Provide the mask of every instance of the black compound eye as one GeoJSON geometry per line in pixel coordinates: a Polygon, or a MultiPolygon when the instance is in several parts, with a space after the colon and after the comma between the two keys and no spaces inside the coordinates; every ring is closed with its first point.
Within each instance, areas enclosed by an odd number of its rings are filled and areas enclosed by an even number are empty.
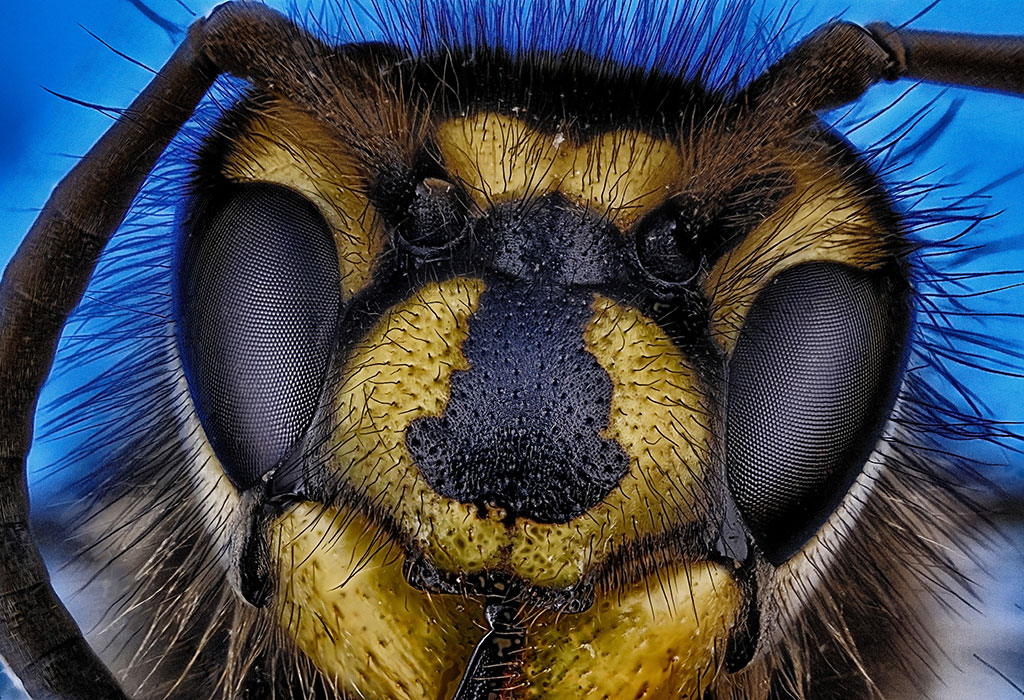
{"type": "Polygon", "coordinates": [[[900,374],[909,314],[906,287],[897,273],[872,273],[833,263],[806,263],[782,272],[761,292],[751,308],[728,365],[726,424],[726,454],[728,483],[749,530],[769,560],[777,566],[791,557],[816,533],[855,480],[876,443],[891,410],[900,374]]]}
{"type": "Polygon", "coordinates": [[[181,246],[176,290],[177,329],[188,385],[207,437],[230,479],[241,489],[252,486],[291,451],[312,420],[325,378],[340,306],[340,279],[336,249],[330,227],[312,203],[290,189],[267,183],[230,184],[224,196],[208,203],[193,221],[181,246]]]}

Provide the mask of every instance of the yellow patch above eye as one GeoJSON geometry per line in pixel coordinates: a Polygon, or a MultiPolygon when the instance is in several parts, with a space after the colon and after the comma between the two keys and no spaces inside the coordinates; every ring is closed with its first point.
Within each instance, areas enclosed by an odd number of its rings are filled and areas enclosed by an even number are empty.
{"type": "Polygon", "coordinates": [[[798,264],[810,262],[827,262],[845,264],[864,269],[876,268],[891,259],[890,241],[886,239],[886,227],[879,222],[869,203],[854,185],[843,180],[837,173],[812,166],[792,170],[797,177],[793,193],[783,201],[780,207],[716,262],[704,281],[704,292],[711,301],[711,329],[713,338],[723,351],[730,353],[738,338],[749,310],[761,290],[779,273],[798,264]]]}
{"type": "Polygon", "coordinates": [[[341,141],[305,113],[282,102],[275,102],[249,121],[244,131],[233,136],[233,144],[224,161],[223,174],[230,179],[243,182],[254,181],[271,182],[291,188],[308,198],[317,208],[332,228],[337,246],[343,298],[351,298],[368,284],[385,239],[383,226],[368,200],[361,192],[361,184],[365,179],[354,158],[341,141]]]}
{"type": "Polygon", "coordinates": [[[572,144],[564,135],[537,131],[521,120],[496,113],[479,113],[445,122],[437,129],[436,140],[448,173],[465,185],[478,206],[485,209],[492,204],[556,192],[581,205],[607,216],[625,231],[642,215],[666,200],[682,171],[680,155],[676,145],[641,132],[628,130],[605,133],[581,145],[572,144]]]}

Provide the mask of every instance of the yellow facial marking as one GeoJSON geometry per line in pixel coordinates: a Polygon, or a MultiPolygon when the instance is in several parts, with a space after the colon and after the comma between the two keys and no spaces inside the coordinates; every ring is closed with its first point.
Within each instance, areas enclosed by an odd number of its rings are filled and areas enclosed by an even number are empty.
{"type": "Polygon", "coordinates": [[[332,436],[335,473],[387,513],[436,565],[452,572],[471,572],[498,566],[541,586],[562,587],[573,585],[624,542],[694,520],[708,441],[706,410],[695,372],[659,327],[639,313],[603,298],[593,302],[594,316],[585,331],[585,345],[611,377],[613,387],[610,422],[604,437],[618,440],[631,460],[630,469],[618,488],[592,510],[565,524],[544,524],[522,521],[507,526],[496,512],[481,519],[475,508],[437,495],[423,479],[405,446],[405,430],[416,418],[441,415],[447,405],[452,371],[469,369],[460,347],[472,329],[472,317],[484,284],[477,280],[455,280],[427,286],[388,312],[351,355],[335,395],[337,423],[332,436]]]}
{"type": "MultiPolygon", "coordinates": [[[[442,415],[448,402],[452,372],[470,369],[461,349],[472,328],[485,283],[474,279],[458,279],[427,285],[386,313],[349,356],[335,395],[336,423],[331,439],[334,473],[381,510],[440,568],[460,574],[495,568],[540,586],[559,588],[575,584],[624,544],[694,521],[702,506],[709,439],[709,409],[696,372],[659,326],[636,310],[599,296],[591,304],[593,315],[583,331],[585,347],[610,376],[612,387],[609,421],[601,436],[618,441],[631,461],[622,483],[591,511],[565,524],[504,523],[497,512],[481,518],[476,509],[440,496],[423,479],[405,446],[405,431],[416,418],[442,415]]],[[[333,512],[310,505],[295,508],[280,520],[280,618],[284,627],[321,671],[355,696],[396,698],[448,698],[483,632],[481,601],[457,596],[430,596],[411,590],[402,576],[399,544],[372,539],[372,530],[360,517],[345,526],[333,512]]],[[[708,563],[675,563],[617,590],[601,583],[593,609],[580,615],[562,616],[544,611],[530,615],[517,698],[599,697],[685,697],[698,691],[715,672],[740,600],[737,586],[721,566],[708,563]]]]}
{"type": "Polygon", "coordinates": [[[520,120],[495,113],[481,113],[445,122],[438,129],[436,138],[447,172],[465,185],[478,206],[484,209],[492,204],[559,191],[570,200],[602,214],[625,230],[640,216],[665,200],[682,171],[679,152],[673,144],[638,131],[621,131],[606,133],[580,146],[570,143],[563,135],[538,132],[520,120]]]}
{"type": "Polygon", "coordinates": [[[545,611],[528,629],[523,669],[526,684],[521,697],[539,700],[621,700],[639,698],[650,700],[699,699],[718,671],[729,634],[742,601],[738,586],[721,565],[709,563],[693,563],[651,576],[626,590],[610,592],[598,599],[590,610],[578,615],[558,615],[545,611]]]}
{"type": "Polygon", "coordinates": [[[345,479],[407,527],[409,534],[444,565],[475,571],[497,563],[498,550],[504,543],[494,539],[494,528],[478,522],[473,509],[439,496],[423,481],[405,446],[405,429],[417,418],[441,415],[447,404],[451,371],[469,368],[460,348],[469,331],[468,319],[476,308],[484,283],[465,279],[430,285],[386,313],[348,361],[336,400],[338,422],[333,434],[337,452],[336,469],[345,479]]]}
{"type": "MultiPolygon", "coordinates": [[[[360,697],[402,700],[434,700],[451,698],[475,646],[484,633],[483,608],[478,599],[449,595],[430,596],[411,588],[404,579],[399,553],[363,517],[302,503],[287,511],[276,523],[274,547],[279,563],[278,613],[281,626],[338,690],[360,697]]],[[[579,615],[562,615],[547,611],[529,615],[525,648],[513,697],[552,700],[575,698],[696,698],[716,672],[741,600],[737,585],[721,565],[703,562],[670,567],[622,590],[602,592],[591,609],[579,615]]]]}
{"type": "Polygon", "coordinates": [[[235,140],[223,166],[223,174],[231,180],[271,182],[288,187],[304,195],[316,206],[333,230],[339,258],[343,298],[350,298],[369,283],[384,240],[384,230],[372,207],[360,189],[365,178],[358,168],[357,161],[338,138],[303,112],[278,101],[261,112],[235,140]]]}
{"type": "Polygon", "coordinates": [[[342,517],[338,512],[310,504],[300,504],[283,515],[274,529],[279,539],[274,545],[279,557],[279,617],[282,626],[311,660],[340,690],[355,697],[385,698],[397,700],[432,700],[451,697],[485,623],[481,604],[473,600],[454,596],[429,596],[408,586],[402,574],[402,563],[398,553],[379,539],[375,528],[359,516],[342,517]]]}
{"type": "Polygon", "coordinates": [[[630,467],[617,488],[587,514],[565,524],[530,524],[521,526],[514,541],[510,560],[516,572],[525,572],[530,579],[555,588],[575,583],[579,577],[623,544],[644,535],[661,533],[672,526],[692,521],[697,510],[710,436],[703,396],[695,371],[662,330],[636,310],[624,307],[607,298],[599,298],[591,305],[595,313],[584,332],[585,346],[611,378],[612,388],[609,425],[601,436],[618,442],[630,459],[630,467]]]}
{"type": "Polygon", "coordinates": [[[831,262],[848,264],[863,269],[877,267],[887,259],[886,244],[879,232],[884,230],[854,187],[833,174],[806,167],[800,174],[794,191],[771,216],[753,231],[735,248],[718,260],[707,277],[704,285],[705,293],[712,302],[711,323],[713,338],[726,353],[732,351],[750,308],[761,289],[783,270],[805,262],[831,262]]]}

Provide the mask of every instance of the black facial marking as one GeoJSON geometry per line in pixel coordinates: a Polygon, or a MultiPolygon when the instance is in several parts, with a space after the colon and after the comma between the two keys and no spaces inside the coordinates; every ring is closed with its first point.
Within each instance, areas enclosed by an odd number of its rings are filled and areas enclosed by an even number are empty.
{"type": "Polygon", "coordinates": [[[599,435],[608,425],[612,387],[610,378],[584,344],[583,331],[592,314],[590,293],[543,286],[531,287],[495,281],[481,295],[478,312],[470,319],[470,333],[462,349],[471,369],[452,373],[450,402],[441,418],[421,418],[408,426],[406,444],[425,479],[441,495],[482,508],[491,505],[505,508],[510,518],[524,517],[539,522],[566,522],[592,508],[612,490],[628,469],[628,459],[618,444],[599,435]]]}
{"type": "Polygon", "coordinates": [[[622,284],[628,272],[628,257],[626,241],[617,228],[592,212],[570,204],[561,193],[553,193],[535,199],[497,206],[476,226],[473,249],[469,251],[482,272],[520,280],[524,283],[580,288],[586,287],[609,292],[622,284]]]}
{"type": "Polygon", "coordinates": [[[628,470],[628,459],[618,444],[599,435],[608,425],[612,387],[610,378],[585,346],[583,335],[593,312],[594,294],[618,287],[628,258],[625,239],[615,227],[589,211],[573,205],[558,193],[528,201],[494,207],[476,226],[466,256],[472,258],[486,285],[462,349],[471,369],[452,373],[449,403],[442,417],[417,419],[406,431],[406,444],[425,479],[439,494],[483,509],[492,505],[504,508],[510,520],[521,517],[540,522],[564,522],[582,514],[602,500],[628,470]]]}

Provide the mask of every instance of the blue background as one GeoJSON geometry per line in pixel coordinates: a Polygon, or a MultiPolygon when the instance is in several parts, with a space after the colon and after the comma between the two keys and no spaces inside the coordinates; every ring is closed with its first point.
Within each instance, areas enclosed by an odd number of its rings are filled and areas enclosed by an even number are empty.
{"type": "MultiPolygon", "coordinates": [[[[55,183],[111,122],[107,116],[56,98],[43,88],[101,105],[125,106],[150,78],[150,74],[118,56],[87,33],[91,31],[117,49],[152,67],[159,67],[177,42],[126,0],[53,0],[43,3],[22,3],[4,0],[0,47],[0,89],[5,105],[0,111],[0,260],[6,262],[55,183]]],[[[937,99],[933,120],[960,97],[964,102],[947,130],[930,150],[916,157],[901,176],[953,183],[959,195],[977,191],[1024,167],[1024,100],[991,94],[921,85],[910,91],[899,106],[850,136],[856,144],[869,146],[930,100],[937,99]]],[[[1024,269],[1024,177],[1016,177],[986,190],[988,212],[1000,214],[971,234],[980,242],[999,242],[1000,254],[978,263],[981,269],[1024,269]]],[[[922,28],[1024,35],[1024,2],[944,0],[913,25],[922,28]]],[[[795,18],[809,29],[838,14],[857,22],[884,20],[898,25],[928,7],[930,0],[895,2],[891,0],[821,0],[796,4],[795,18]]],[[[1000,420],[1017,423],[1024,421],[1024,387],[1020,380],[974,373],[966,378],[1000,420]]],[[[1024,472],[1018,459],[998,451],[986,456],[1006,466],[994,468],[989,475],[1023,499],[1024,472]]],[[[883,107],[905,93],[910,84],[875,86],[860,104],[864,114],[883,107]]],[[[1024,311],[1024,291],[1010,290],[977,303],[987,311],[1024,311]]],[[[1005,602],[1008,615],[1021,616],[1020,571],[1006,576],[1005,602]]],[[[176,0],[151,0],[150,6],[180,26],[189,23],[190,15],[176,0]]],[[[990,320],[988,330],[998,338],[1024,339],[1024,320],[990,320]]],[[[32,451],[33,470],[52,461],[60,445],[41,443],[32,451]]],[[[977,696],[1022,697],[1003,681],[977,696]]],[[[71,375],[47,386],[43,401],[76,384],[71,375]]],[[[52,498],[61,483],[51,480],[40,485],[37,498],[52,498]]],[[[1003,662],[998,668],[1022,684],[1024,668],[1003,662]]],[[[185,0],[194,12],[203,13],[216,3],[185,0]]],[[[0,699],[12,696],[0,677],[0,699]]]]}

